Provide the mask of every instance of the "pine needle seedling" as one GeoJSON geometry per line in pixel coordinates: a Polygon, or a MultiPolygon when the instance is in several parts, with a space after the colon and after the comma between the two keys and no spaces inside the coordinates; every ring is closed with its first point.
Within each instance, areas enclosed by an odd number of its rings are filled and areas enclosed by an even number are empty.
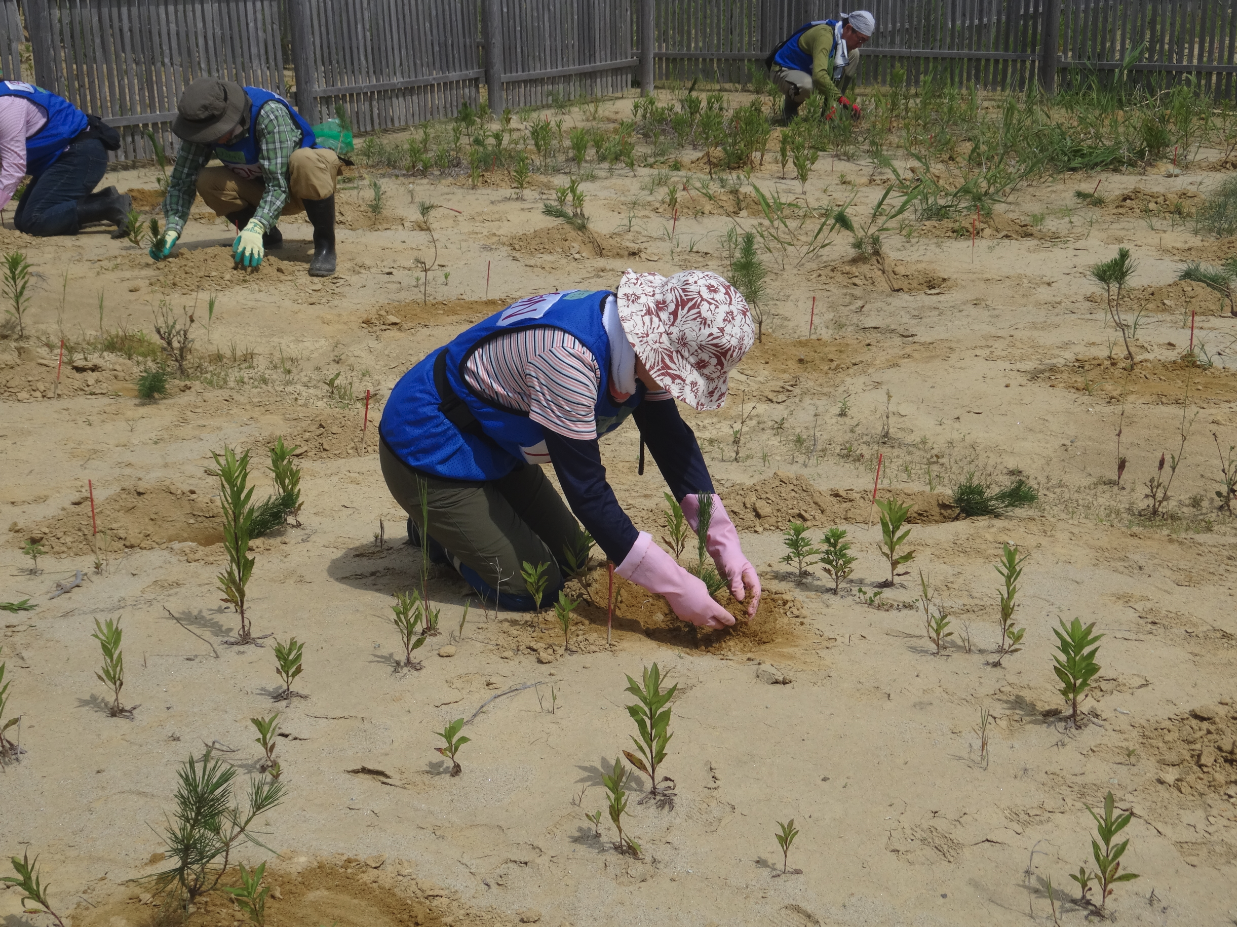
{"type": "Polygon", "coordinates": [[[252,870],[247,870],[243,863],[239,863],[240,887],[223,887],[223,891],[231,896],[238,908],[247,915],[255,927],[264,927],[265,919],[265,905],[270,889],[261,885],[265,870],[265,861],[252,870]]]}
{"type": "Polygon", "coordinates": [[[122,645],[122,632],[119,619],[114,621],[109,618],[103,625],[95,618],[96,631],[91,637],[100,643],[103,659],[101,670],[96,672],[96,678],[112,690],[113,702],[109,710],[110,717],[132,717],[134,708],[126,709],[121,704],[120,695],[124,685],[124,673],[122,645]]]}
{"type": "Polygon", "coordinates": [[[566,652],[569,642],[569,634],[572,611],[576,608],[579,602],[566,596],[564,592],[560,590],[557,601],[554,606],[555,616],[564,633],[564,652],[566,652]]]}
{"type": "Polygon", "coordinates": [[[293,681],[303,672],[302,659],[304,644],[291,637],[285,644],[275,640],[274,650],[277,663],[277,672],[284,685],[284,689],[273,697],[276,700],[290,701],[294,697],[306,698],[302,694],[294,692],[291,687],[293,681]]]}
{"type": "Polygon", "coordinates": [[[1234,301],[1234,283],[1237,278],[1237,259],[1229,258],[1219,268],[1196,261],[1189,262],[1176,279],[1183,281],[1189,281],[1201,283],[1220,295],[1229,303],[1230,315],[1237,315],[1237,305],[1234,301]]]}
{"type": "Polygon", "coordinates": [[[1091,277],[1106,290],[1106,294],[1108,315],[1122,335],[1131,370],[1136,363],[1130,344],[1130,333],[1120,311],[1120,300],[1124,289],[1137,267],[1127,248],[1119,247],[1117,256],[1107,261],[1096,264],[1090,270],[1091,277]]]}
{"type": "Polygon", "coordinates": [[[1107,899],[1113,893],[1115,884],[1136,879],[1139,875],[1129,872],[1120,872],[1121,865],[1120,860],[1128,847],[1129,839],[1113,846],[1112,839],[1131,822],[1132,812],[1114,816],[1114,798],[1111,790],[1105,796],[1104,817],[1100,818],[1089,806],[1085,806],[1095,821],[1100,839],[1103,843],[1102,850],[1099,842],[1092,838],[1092,849],[1097,868],[1093,875],[1101,893],[1100,912],[1104,911],[1107,899]]]}
{"type": "Polygon", "coordinates": [[[789,552],[781,558],[781,562],[786,563],[796,568],[796,582],[801,583],[811,572],[811,566],[822,552],[813,546],[810,537],[806,536],[808,530],[805,524],[792,521],[784,533],[783,543],[789,552]]]}
{"type": "Polygon", "coordinates": [[[756,252],[754,232],[747,232],[741,236],[730,267],[729,281],[742,295],[757,326],[758,340],[762,341],[764,316],[763,303],[766,292],[767,269],[756,252]]]}
{"type": "Polygon", "coordinates": [[[668,777],[657,778],[658,767],[664,761],[667,746],[673,736],[669,729],[671,714],[669,703],[677,690],[677,684],[663,692],[661,672],[657,662],[643,669],[642,684],[627,675],[628,685],[625,691],[631,694],[638,700],[637,704],[625,706],[638,729],[639,740],[633,734],[631,738],[640,755],[624,750],[624,755],[631,764],[650,778],[650,796],[674,790],[674,782],[668,777]],[[658,790],[662,782],[670,782],[669,789],[658,790]]]}
{"type": "Polygon", "coordinates": [[[24,325],[25,315],[32,297],[27,293],[30,282],[35,275],[23,252],[9,252],[4,255],[3,266],[0,270],[0,286],[3,290],[3,294],[10,308],[6,309],[6,315],[14,319],[18,330],[18,339],[25,339],[24,325]]]}
{"type": "Polygon", "coordinates": [[[261,746],[264,752],[264,756],[258,767],[260,772],[269,772],[272,778],[278,779],[281,774],[281,767],[279,761],[274,757],[276,746],[279,726],[278,721],[280,715],[278,712],[268,718],[250,718],[251,722],[255,727],[259,735],[255,742],[261,746]]]}
{"type": "Polygon", "coordinates": [[[371,190],[371,202],[366,205],[372,216],[376,218],[383,212],[385,207],[384,196],[384,192],[380,182],[376,179],[371,178],[369,182],[371,190]]]}
{"type": "Polygon", "coordinates": [[[39,571],[38,564],[38,558],[46,553],[39,543],[28,539],[23,546],[22,551],[23,555],[31,558],[32,564],[30,571],[31,575],[38,575],[39,571]]]}
{"type": "Polygon", "coordinates": [[[136,386],[138,398],[147,401],[153,401],[166,397],[168,390],[168,379],[166,370],[159,368],[152,368],[142,373],[138,378],[136,386]]]}
{"type": "Polygon", "coordinates": [[[16,744],[7,738],[6,732],[20,722],[20,716],[5,719],[10,683],[5,681],[6,664],[0,661],[0,763],[6,761],[11,758],[15,759],[19,758],[18,748],[16,744]]]}
{"type": "Polygon", "coordinates": [[[548,583],[548,574],[549,564],[544,562],[540,563],[535,566],[525,560],[522,565],[521,575],[526,589],[529,595],[534,601],[536,611],[540,612],[543,602],[546,587],[548,583]]]}
{"type": "Polygon", "coordinates": [[[254,512],[252,505],[253,487],[248,487],[249,461],[248,449],[238,457],[232,449],[226,447],[223,458],[212,452],[220,482],[220,497],[224,519],[224,544],[228,562],[226,570],[218,575],[217,579],[225,601],[235,608],[240,618],[240,628],[236,638],[228,643],[245,644],[256,643],[245,609],[247,585],[256,560],[248,555],[254,512]]]}
{"type": "Polygon", "coordinates": [[[234,798],[235,768],[215,758],[208,749],[199,761],[191,755],[178,772],[179,783],[175,797],[176,810],[166,821],[164,836],[167,857],[173,865],[151,877],[157,893],[174,888],[179,900],[191,905],[202,895],[214,890],[229,867],[231,855],[242,842],[249,842],[266,850],[252,829],[256,821],[281,804],[285,796],[285,784],[266,776],[251,779],[244,803],[234,798]]]}
{"type": "Polygon", "coordinates": [[[147,238],[148,228],[139,209],[133,207],[127,212],[123,234],[126,239],[137,248],[141,248],[147,238]]]}
{"type": "Polygon", "coordinates": [[[397,667],[420,671],[422,663],[413,659],[413,653],[424,645],[428,634],[427,630],[424,626],[424,617],[423,606],[418,592],[414,590],[411,594],[400,592],[395,593],[396,602],[392,607],[394,614],[392,621],[400,635],[401,641],[405,651],[405,658],[397,667]]]}
{"type": "Polygon", "coordinates": [[[687,539],[690,535],[690,527],[687,522],[681,506],[670,493],[666,492],[664,496],[669,508],[665,514],[666,529],[669,536],[663,535],[662,539],[671,549],[677,562],[686,547],[687,539]]]}
{"type": "Polygon", "coordinates": [[[994,492],[972,471],[968,471],[965,477],[955,488],[953,495],[954,504],[959,508],[961,514],[967,517],[1001,516],[1011,509],[1028,506],[1038,501],[1039,492],[1022,478],[1016,478],[1009,486],[994,492]]]}
{"type": "Polygon", "coordinates": [[[254,515],[251,527],[251,537],[260,537],[287,524],[290,518],[299,527],[299,511],[303,504],[300,491],[301,469],[294,459],[299,447],[287,447],[280,436],[270,451],[270,469],[275,487],[275,494],[254,507],[254,515]]]}
{"type": "Polygon", "coordinates": [[[628,853],[636,858],[640,858],[640,846],[624,833],[621,816],[626,812],[628,800],[624,785],[628,775],[621,763],[621,759],[616,757],[613,770],[610,774],[603,773],[603,785],[608,795],[608,809],[609,816],[616,829],[618,836],[616,847],[620,853],[628,853]]]}
{"type": "Polygon", "coordinates": [[[1070,721],[1078,727],[1078,700],[1090,686],[1091,681],[1100,669],[1094,658],[1099,649],[1097,643],[1104,635],[1091,635],[1095,626],[1094,622],[1084,627],[1078,618],[1074,618],[1069,626],[1060,618],[1060,629],[1053,629],[1058,641],[1059,656],[1054,655],[1054,670],[1063,687],[1059,691],[1072,710],[1070,721]]]}
{"type": "Polygon", "coordinates": [[[911,550],[903,552],[903,545],[910,533],[910,529],[902,530],[911,509],[911,504],[903,505],[893,498],[886,500],[877,500],[875,504],[880,511],[880,520],[882,532],[881,551],[887,558],[890,566],[890,578],[887,585],[891,587],[895,584],[896,571],[898,567],[910,562],[914,559],[915,551],[911,550]]]}
{"type": "Polygon", "coordinates": [[[563,558],[566,565],[569,578],[582,581],[587,575],[591,564],[591,552],[596,542],[587,531],[581,531],[576,537],[574,541],[564,546],[563,551],[563,558]]]}
{"type": "Polygon", "coordinates": [[[828,530],[821,540],[820,558],[819,563],[828,577],[834,581],[834,595],[840,594],[840,583],[852,574],[854,570],[853,564],[857,561],[856,557],[850,554],[851,544],[845,540],[847,533],[844,529],[835,527],[828,530]]]}
{"type": "Polygon", "coordinates": [[[436,751],[451,761],[452,765],[451,776],[456,777],[462,773],[462,768],[456,758],[457,752],[462,746],[470,741],[469,737],[458,736],[465,722],[462,717],[451,722],[444,730],[436,735],[443,738],[446,743],[445,747],[435,747],[436,751]]]}
{"type": "Polygon", "coordinates": [[[713,511],[713,498],[711,494],[703,493],[697,495],[698,505],[698,517],[696,529],[697,549],[697,561],[686,569],[705,583],[711,597],[726,586],[725,580],[720,577],[712,561],[708,556],[707,537],[713,511]]]}
{"type": "Polygon", "coordinates": [[[47,893],[51,885],[42,885],[37,868],[37,855],[33,862],[29,861],[27,852],[23,850],[23,856],[21,860],[11,856],[11,863],[18,876],[14,877],[0,877],[0,881],[17,888],[22,893],[19,902],[26,914],[45,913],[53,918],[59,927],[66,927],[64,921],[50,906],[47,893]],[[37,907],[27,907],[28,901],[37,907]]]}
{"type": "Polygon", "coordinates": [[[792,872],[799,874],[802,870],[788,870],[788,857],[789,851],[799,833],[794,824],[793,818],[786,822],[776,822],[779,829],[774,835],[783,853],[784,859],[782,875],[792,872]]]}
{"type": "Polygon", "coordinates": [[[989,767],[989,746],[988,731],[990,718],[990,714],[986,708],[981,707],[980,712],[980,721],[978,727],[972,729],[980,739],[980,763],[985,770],[989,767]]]}
{"type": "Polygon", "coordinates": [[[1234,458],[1235,446],[1230,446],[1226,455],[1221,446],[1217,434],[1213,431],[1213,437],[1220,457],[1222,477],[1221,484],[1223,490],[1216,490],[1215,495],[1220,501],[1220,510],[1232,515],[1232,502],[1237,496],[1237,462],[1234,458]]]}
{"type": "Polygon", "coordinates": [[[1004,656],[1021,651],[1020,645],[1027,629],[1014,627],[1013,614],[1016,606],[1017,584],[1022,572],[1022,566],[1028,555],[1019,556],[1018,548],[1005,542],[1003,546],[1002,558],[995,568],[1004,582],[1004,588],[1000,593],[1000,618],[1001,638],[998,648],[998,657],[992,666],[1000,666],[1004,656]]]}

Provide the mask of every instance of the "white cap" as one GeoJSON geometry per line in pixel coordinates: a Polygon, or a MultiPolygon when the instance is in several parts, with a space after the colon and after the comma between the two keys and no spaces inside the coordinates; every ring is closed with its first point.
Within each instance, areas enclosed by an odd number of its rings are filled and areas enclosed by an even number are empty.
{"type": "Polygon", "coordinates": [[[875,29],[875,19],[872,13],[861,10],[852,12],[848,14],[843,14],[843,18],[848,20],[849,25],[857,31],[867,37],[871,37],[875,29]]]}

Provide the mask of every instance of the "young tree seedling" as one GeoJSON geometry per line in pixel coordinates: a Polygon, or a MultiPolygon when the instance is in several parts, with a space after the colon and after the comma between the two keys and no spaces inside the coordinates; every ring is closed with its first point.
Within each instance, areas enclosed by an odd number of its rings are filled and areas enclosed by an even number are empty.
{"type": "Polygon", "coordinates": [[[895,498],[886,500],[877,500],[875,504],[880,511],[880,520],[882,532],[881,552],[887,557],[890,567],[890,578],[887,584],[891,588],[895,583],[896,572],[897,568],[913,560],[915,554],[913,550],[902,552],[902,546],[910,534],[909,528],[899,534],[909,514],[911,506],[900,504],[895,498]]]}
{"type": "Polygon", "coordinates": [[[245,609],[247,585],[256,560],[248,555],[254,512],[251,504],[254,489],[248,486],[249,451],[245,451],[239,458],[231,448],[225,448],[223,458],[212,452],[220,482],[220,496],[224,519],[224,544],[228,562],[226,570],[218,575],[219,586],[225,597],[223,601],[230,603],[236,610],[240,618],[240,628],[236,638],[225,643],[256,644],[245,609]]]}
{"type": "Polygon", "coordinates": [[[32,564],[30,571],[31,575],[38,575],[39,571],[38,564],[38,558],[46,553],[39,543],[31,540],[27,540],[22,549],[23,555],[31,558],[32,564]]]}
{"type": "Polygon", "coordinates": [[[156,367],[145,371],[139,376],[136,386],[138,398],[145,401],[155,401],[166,396],[168,392],[168,378],[166,370],[160,367],[156,367]]]}
{"type": "Polygon", "coordinates": [[[758,340],[762,341],[764,316],[763,304],[766,293],[766,282],[767,270],[757,253],[754,232],[747,232],[742,235],[737,244],[731,264],[728,279],[741,294],[748,306],[751,316],[757,327],[758,340]]]}
{"type": "Polygon", "coordinates": [[[792,521],[784,533],[783,543],[789,552],[781,558],[781,562],[789,564],[796,568],[796,582],[801,583],[811,572],[810,567],[822,552],[813,546],[810,539],[807,535],[807,527],[802,523],[792,521]]]}
{"type": "Polygon", "coordinates": [[[534,600],[536,613],[541,611],[545,590],[548,583],[548,575],[549,564],[544,562],[540,563],[535,566],[525,560],[522,565],[521,573],[525,587],[530,597],[534,600]]]}
{"type": "Polygon", "coordinates": [[[300,489],[301,469],[295,461],[295,455],[299,448],[286,446],[280,436],[270,451],[270,470],[275,486],[275,494],[254,508],[251,537],[260,537],[279,527],[286,525],[292,519],[296,528],[300,526],[298,515],[302,504],[300,489]]]}
{"type": "Polygon", "coordinates": [[[261,886],[265,870],[265,861],[252,870],[247,870],[243,863],[239,863],[240,887],[223,887],[223,891],[232,897],[237,906],[245,913],[256,927],[264,927],[265,919],[265,905],[270,889],[261,886]]]}
{"type": "Polygon", "coordinates": [[[6,315],[14,319],[18,330],[18,339],[25,339],[24,325],[25,315],[32,297],[26,291],[35,274],[22,252],[11,252],[4,255],[3,266],[0,270],[0,283],[4,296],[11,308],[6,310],[6,315]]]}
{"type": "Polygon", "coordinates": [[[47,894],[51,884],[42,885],[37,870],[37,856],[33,862],[29,861],[27,852],[23,850],[23,856],[21,860],[11,857],[11,863],[18,876],[14,877],[0,877],[0,881],[16,887],[22,893],[19,902],[27,914],[45,913],[53,918],[59,927],[66,927],[64,921],[50,906],[47,894]],[[37,905],[37,909],[27,907],[27,901],[37,905]]]}
{"type": "Polygon", "coordinates": [[[103,659],[103,664],[100,671],[96,672],[96,677],[112,690],[113,702],[109,710],[110,717],[127,717],[132,718],[133,712],[138,706],[126,709],[121,705],[120,695],[124,685],[124,673],[122,645],[122,632],[119,619],[113,620],[109,618],[104,625],[95,619],[96,630],[92,637],[100,643],[103,659]]]}
{"type": "Polygon", "coordinates": [[[1120,300],[1123,292],[1137,266],[1126,247],[1119,247],[1117,256],[1107,261],[1094,265],[1090,271],[1092,278],[1105,289],[1108,315],[1120,332],[1125,346],[1130,366],[1133,370],[1135,358],[1130,345],[1130,333],[1120,311],[1120,300]]]}
{"type": "Polygon", "coordinates": [[[292,637],[285,643],[275,641],[274,650],[277,663],[277,672],[284,685],[283,690],[274,696],[275,700],[290,701],[293,697],[306,698],[300,693],[294,692],[291,687],[292,683],[303,671],[302,658],[304,644],[292,637]]]}
{"type": "Polygon", "coordinates": [[[698,521],[696,529],[697,547],[697,562],[688,567],[688,571],[703,581],[710,595],[714,595],[726,585],[725,581],[720,577],[712,561],[708,556],[707,537],[713,510],[713,495],[706,493],[697,494],[698,506],[698,521]]]}
{"type": "Polygon", "coordinates": [[[788,870],[788,853],[795,839],[799,835],[799,830],[795,828],[793,817],[787,822],[776,822],[779,829],[774,835],[783,853],[784,859],[782,875],[791,873],[801,874],[802,869],[788,870]]]}
{"type": "Polygon", "coordinates": [[[399,592],[395,594],[396,602],[392,607],[394,614],[392,621],[399,633],[405,652],[405,659],[396,667],[420,671],[422,663],[413,659],[413,653],[424,645],[429,632],[424,626],[423,608],[419,593],[414,590],[411,594],[399,592]]]}
{"type": "Polygon", "coordinates": [[[1072,710],[1070,721],[1078,728],[1078,700],[1090,686],[1090,682],[1101,668],[1094,659],[1098,649],[1098,642],[1104,635],[1091,635],[1095,626],[1094,622],[1084,627],[1078,618],[1074,618],[1069,626],[1060,618],[1060,629],[1053,629],[1058,641],[1059,656],[1054,655],[1054,671],[1063,685],[1060,693],[1072,710]]]}
{"type": "Polygon", "coordinates": [[[462,768],[456,759],[456,754],[461,747],[470,741],[469,737],[458,736],[465,722],[463,718],[459,718],[449,724],[444,730],[436,735],[443,738],[446,743],[445,747],[439,747],[433,748],[439,753],[450,760],[452,764],[451,777],[459,776],[462,772],[462,768]]]}
{"type": "Polygon", "coordinates": [[[1216,490],[1215,495],[1220,501],[1220,510],[1232,515],[1232,502],[1237,496],[1237,462],[1234,458],[1234,446],[1229,447],[1227,457],[1221,448],[1217,433],[1213,432],[1213,437],[1220,457],[1222,477],[1221,484],[1223,490],[1216,490]]]}
{"type": "Polygon", "coordinates": [[[1107,898],[1113,894],[1113,885],[1139,878],[1137,874],[1130,872],[1120,872],[1121,866],[1120,859],[1128,847],[1129,838],[1113,847],[1112,839],[1132,821],[1132,812],[1114,816],[1114,798],[1111,790],[1105,796],[1104,815],[1102,820],[1089,806],[1085,806],[1095,821],[1100,839],[1103,843],[1102,850],[1099,842],[1092,838],[1092,849],[1097,868],[1093,875],[1101,892],[1100,912],[1105,910],[1107,898]]]}
{"type": "Polygon", "coordinates": [[[600,809],[590,814],[586,812],[586,819],[592,823],[595,829],[595,833],[598,838],[600,838],[600,821],[603,812],[600,809]]]}
{"type": "Polygon", "coordinates": [[[686,547],[687,539],[690,535],[691,531],[680,505],[668,491],[664,495],[669,508],[665,515],[666,529],[669,536],[663,535],[662,539],[671,550],[677,562],[686,547]]]}
{"type": "Polygon", "coordinates": [[[18,746],[6,737],[6,732],[20,722],[20,716],[15,717],[5,720],[5,715],[8,699],[8,691],[11,683],[5,681],[6,664],[0,661],[0,763],[6,762],[9,758],[19,759],[18,746]]]}
{"type": "Polygon", "coordinates": [[[992,666],[1000,666],[1004,656],[1021,651],[1020,644],[1025,634],[1026,628],[1015,628],[1013,618],[1016,602],[1017,584],[1022,572],[1022,566],[1028,555],[1019,556],[1018,548],[1004,542],[1001,561],[995,568],[1004,581],[1004,590],[1000,592],[1000,617],[1001,639],[998,649],[998,656],[992,666]]]}
{"type": "Polygon", "coordinates": [[[275,780],[281,776],[281,765],[274,755],[277,743],[279,712],[267,718],[251,718],[250,720],[257,730],[259,735],[255,742],[261,746],[264,752],[264,757],[258,767],[260,772],[268,772],[275,780]]]}
{"type": "Polygon", "coordinates": [[[926,621],[929,640],[935,645],[937,657],[941,655],[943,643],[948,638],[954,636],[952,632],[946,630],[951,623],[943,606],[938,603],[935,607],[935,615],[930,616],[926,621]]]}
{"type": "Polygon", "coordinates": [[[990,718],[990,714],[987,709],[981,706],[980,713],[980,721],[978,727],[972,729],[980,739],[980,763],[985,770],[988,768],[989,760],[989,746],[988,731],[990,718]]]}
{"type": "Polygon", "coordinates": [[[631,738],[639,751],[639,756],[624,750],[624,755],[631,764],[650,778],[650,796],[659,795],[659,785],[663,782],[670,782],[669,788],[661,791],[672,791],[675,783],[668,777],[657,778],[658,767],[664,760],[667,746],[673,736],[669,731],[671,716],[670,700],[677,690],[677,684],[662,692],[661,687],[661,673],[657,663],[643,669],[642,683],[638,683],[629,674],[626,678],[629,684],[625,691],[631,694],[638,700],[638,704],[625,706],[636,725],[640,736],[638,740],[633,734],[631,738]]]}
{"type": "Polygon", "coordinates": [[[555,616],[564,632],[564,653],[566,653],[569,642],[569,632],[572,611],[577,607],[579,601],[569,598],[563,591],[559,591],[558,600],[554,606],[555,616]]]}
{"type": "Polygon", "coordinates": [[[1077,874],[1070,873],[1070,878],[1076,882],[1080,888],[1079,904],[1090,904],[1087,894],[1090,888],[1090,884],[1093,878],[1093,874],[1087,872],[1085,868],[1081,865],[1077,874]]]}
{"type": "Polygon", "coordinates": [[[616,847],[620,853],[630,853],[634,858],[639,858],[641,853],[639,845],[623,832],[622,817],[627,808],[627,796],[624,785],[628,775],[621,763],[621,759],[616,757],[613,770],[610,774],[603,773],[603,783],[608,795],[608,810],[609,816],[616,829],[618,836],[616,847]]]}
{"type": "Polygon", "coordinates": [[[587,576],[591,563],[591,554],[595,541],[587,531],[582,531],[573,542],[564,546],[563,551],[564,561],[567,565],[569,578],[581,581],[587,576]]]}
{"type": "Polygon", "coordinates": [[[194,320],[194,313],[183,307],[180,319],[176,318],[168,301],[164,300],[160,304],[158,312],[154,315],[153,328],[167,357],[176,365],[178,374],[182,379],[186,377],[189,354],[194,341],[190,333],[194,320]]]}
{"type": "Polygon", "coordinates": [[[834,595],[840,594],[840,583],[852,574],[854,569],[853,564],[857,561],[856,557],[850,554],[851,544],[845,540],[848,532],[836,527],[828,530],[821,540],[820,558],[819,562],[827,576],[834,581],[834,595]]]}

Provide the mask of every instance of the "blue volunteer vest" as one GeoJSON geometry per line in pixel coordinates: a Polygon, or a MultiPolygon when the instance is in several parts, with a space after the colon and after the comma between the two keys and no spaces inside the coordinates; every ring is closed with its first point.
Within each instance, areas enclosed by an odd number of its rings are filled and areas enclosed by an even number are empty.
{"type": "Polygon", "coordinates": [[[0,96],[15,96],[24,98],[42,109],[47,117],[47,122],[39,131],[26,139],[27,159],[27,173],[36,179],[51,166],[74,138],[87,128],[87,116],[66,99],[21,81],[0,81],[0,96]]]}
{"type": "Polygon", "coordinates": [[[273,103],[286,108],[301,131],[302,136],[299,148],[315,148],[316,137],[310,124],[293,108],[289,102],[278,95],[264,89],[247,86],[243,87],[251,102],[249,129],[242,138],[227,144],[216,144],[214,154],[226,166],[242,176],[256,178],[260,176],[259,155],[255,129],[260,111],[266,105],[273,103]]]}
{"type": "Polygon", "coordinates": [[[799,47],[799,41],[803,34],[809,29],[819,25],[828,25],[835,30],[834,40],[830,50],[830,59],[835,54],[837,46],[837,21],[831,20],[809,22],[802,26],[788,39],[780,46],[774,56],[774,61],[786,69],[813,73],[813,58],[799,47]]]}
{"type": "Polygon", "coordinates": [[[476,395],[463,379],[464,366],[475,351],[486,342],[509,332],[532,327],[553,327],[573,335],[595,357],[601,374],[595,410],[598,436],[614,430],[634,410],[646,392],[642,383],[622,405],[613,401],[609,391],[610,344],[602,322],[602,309],[610,291],[574,291],[526,297],[469,329],[415,365],[395,386],[384,409],[378,432],[395,455],[413,468],[447,479],[486,481],[500,478],[528,461],[538,462],[544,439],[543,427],[530,419],[526,412],[500,407],[476,395]],[[476,423],[463,431],[439,408],[444,399],[435,383],[435,366],[476,423]]]}

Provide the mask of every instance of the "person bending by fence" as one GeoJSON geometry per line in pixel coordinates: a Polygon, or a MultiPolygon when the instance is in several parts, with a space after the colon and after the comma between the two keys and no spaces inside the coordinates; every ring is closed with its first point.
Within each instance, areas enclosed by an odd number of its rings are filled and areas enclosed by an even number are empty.
{"type": "Polygon", "coordinates": [[[127,227],[131,198],[117,193],[114,186],[92,193],[106,172],[109,151],[120,148],[119,134],[97,117],[88,115],[62,97],[21,81],[0,81],[0,210],[10,201],[21,179],[28,174],[31,178],[18,202],[13,222],[18,231],[37,236],[76,235],[82,226],[98,222],[116,225],[118,237],[127,227]]]}
{"type": "Polygon", "coordinates": [[[313,228],[314,253],[309,269],[310,276],[329,276],[335,272],[335,190],[342,163],[334,151],[317,147],[312,126],[283,98],[267,90],[212,78],[194,80],[181,96],[171,130],[184,141],[171,176],[163,208],[167,219],[167,234],[149,250],[156,262],[169,256],[187,222],[196,189],[207,205],[238,229],[232,252],[238,267],[259,267],[267,249],[280,247],[283,237],[276,224],[281,215],[305,212],[313,228]],[[218,158],[223,166],[206,166],[212,158],[218,158]]]}
{"type": "Polygon", "coordinates": [[[836,20],[813,21],[804,25],[774,49],[765,60],[771,79],[784,95],[784,117],[787,125],[793,119],[802,103],[816,90],[823,99],[822,114],[828,119],[834,118],[838,104],[848,110],[855,120],[861,117],[861,109],[844,95],[845,86],[857,68],[860,48],[868,41],[875,29],[875,19],[869,11],[855,11],[836,20]]]}
{"type": "Polygon", "coordinates": [[[713,486],[697,441],[673,399],[703,411],[721,408],[727,393],[728,372],[752,346],[755,330],[744,298],[719,275],[691,270],[667,277],[628,270],[614,292],[577,290],[526,297],[469,329],[415,365],[395,386],[381,417],[379,460],[393,498],[409,513],[409,538],[432,562],[450,563],[485,600],[516,611],[538,607],[520,579],[523,564],[547,565],[544,602],[552,602],[565,583],[565,553],[586,545],[577,516],[622,577],[666,598],[679,617],[700,627],[733,625],[732,615],[710,596],[705,584],[632,524],[607,481],[597,440],[631,417],[692,526],[697,526],[700,497],[713,499],[706,543],[721,577],[754,616],[761,591],[757,573],[742,552],[736,530],[713,486]],[[567,499],[566,506],[540,467],[550,462],[567,499]],[[428,538],[421,538],[422,501],[427,507],[428,538]]]}

